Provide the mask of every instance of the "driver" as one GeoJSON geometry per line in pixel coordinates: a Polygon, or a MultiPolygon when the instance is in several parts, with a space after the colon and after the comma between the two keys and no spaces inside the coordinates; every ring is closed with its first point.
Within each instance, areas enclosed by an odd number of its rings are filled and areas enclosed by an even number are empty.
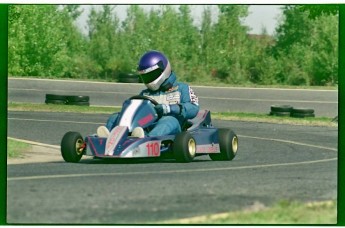
{"type": "MultiPolygon", "coordinates": [[[[145,53],[139,60],[138,69],[139,75],[143,82],[147,88],[139,94],[150,97],[157,101],[159,104],[155,106],[159,119],[155,126],[148,132],[139,126],[132,130],[132,136],[142,138],[146,136],[159,136],[180,133],[183,125],[186,120],[194,118],[199,111],[198,98],[193,91],[190,86],[185,83],[177,82],[176,76],[172,69],[169,61],[163,53],[153,50],[145,53]]],[[[97,134],[101,137],[107,137],[117,122],[118,113],[114,113],[109,118],[105,126],[100,126],[97,130],[97,134]]]]}

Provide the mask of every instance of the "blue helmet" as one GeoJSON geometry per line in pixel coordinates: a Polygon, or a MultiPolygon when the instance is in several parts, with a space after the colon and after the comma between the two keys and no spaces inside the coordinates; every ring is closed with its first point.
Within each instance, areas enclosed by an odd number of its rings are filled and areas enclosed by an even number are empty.
{"type": "Polygon", "coordinates": [[[147,87],[149,89],[155,91],[159,89],[166,79],[168,79],[172,71],[171,68],[169,61],[165,56],[165,55],[160,52],[156,51],[152,50],[154,51],[149,51],[147,52],[140,58],[138,66],[139,75],[141,78],[143,82],[147,87]]]}

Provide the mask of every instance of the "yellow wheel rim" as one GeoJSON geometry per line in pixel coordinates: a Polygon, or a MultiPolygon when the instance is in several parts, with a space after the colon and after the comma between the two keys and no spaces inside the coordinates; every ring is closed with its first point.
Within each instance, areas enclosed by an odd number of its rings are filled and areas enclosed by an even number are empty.
{"type": "Polygon", "coordinates": [[[84,147],[83,146],[84,143],[82,139],[78,139],[76,142],[76,153],[79,155],[81,155],[83,152],[84,147]]]}
{"type": "Polygon", "coordinates": [[[191,139],[190,138],[188,142],[188,146],[189,154],[192,156],[190,157],[195,157],[196,151],[196,144],[194,139],[192,138],[191,139]]]}
{"type": "Polygon", "coordinates": [[[238,149],[238,137],[236,136],[234,136],[232,140],[232,148],[234,153],[236,153],[238,149]]]}

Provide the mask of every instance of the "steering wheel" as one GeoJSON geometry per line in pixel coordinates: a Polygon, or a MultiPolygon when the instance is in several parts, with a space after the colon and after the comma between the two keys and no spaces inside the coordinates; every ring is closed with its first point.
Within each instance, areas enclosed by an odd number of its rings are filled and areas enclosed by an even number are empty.
{"type": "Polygon", "coordinates": [[[130,99],[136,99],[149,100],[152,104],[156,106],[157,105],[159,104],[157,101],[150,97],[142,95],[136,95],[129,98],[130,99]]]}

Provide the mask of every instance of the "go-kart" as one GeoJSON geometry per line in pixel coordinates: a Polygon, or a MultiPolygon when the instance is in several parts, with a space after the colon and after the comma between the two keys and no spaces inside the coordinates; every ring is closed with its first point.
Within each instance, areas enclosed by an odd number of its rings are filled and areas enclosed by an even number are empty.
{"type": "Polygon", "coordinates": [[[211,114],[209,110],[200,110],[196,117],[187,121],[184,125],[181,133],[156,137],[146,137],[142,138],[130,136],[133,129],[139,126],[145,129],[153,126],[159,118],[155,110],[154,106],[158,104],[154,99],[146,96],[137,95],[130,98],[124,102],[118,117],[117,126],[112,129],[108,137],[99,137],[96,133],[83,138],[79,132],[67,132],[63,137],[61,143],[61,152],[63,159],[67,162],[79,162],[83,155],[92,156],[95,158],[145,158],[150,157],[169,158],[173,158],[180,162],[191,162],[196,156],[207,155],[213,160],[232,160],[236,155],[238,148],[238,136],[230,129],[219,129],[212,126],[211,118],[211,114]]]}

